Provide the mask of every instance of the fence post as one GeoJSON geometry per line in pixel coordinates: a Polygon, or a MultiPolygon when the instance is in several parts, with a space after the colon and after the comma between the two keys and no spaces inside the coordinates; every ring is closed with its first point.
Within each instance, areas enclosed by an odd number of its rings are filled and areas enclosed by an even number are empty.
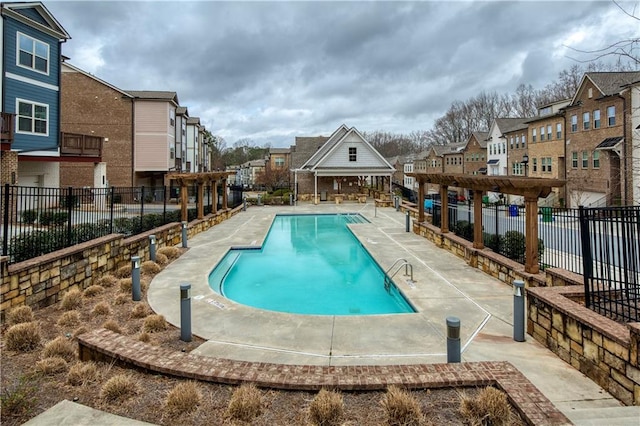
{"type": "Polygon", "coordinates": [[[141,187],[140,206],[140,225],[139,232],[143,232],[144,230],[143,225],[144,207],[145,187],[143,186],[141,187]]]}
{"type": "Polygon", "coordinates": [[[166,224],[167,222],[166,218],[167,208],[167,187],[165,184],[163,187],[163,224],[166,224]]]}
{"type": "Polygon", "coordinates": [[[3,204],[3,236],[2,255],[7,257],[8,253],[9,231],[9,210],[10,206],[9,201],[9,192],[10,186],[7,182],[4,189],[5,189],[3,196],[4,197],[3,204]]]}
{"type": "Polygon", "coordinates": [[[580,228],[581,246],[583,269],[583,278],[585,297],[585,306],[589,309],[591,306],[591,298],[589,282],[593,275],[593,262],[591,250],[591,243],[588,224],[587,215],[584,206],[579,206],[579,222],[580,228]]]}
{"type": "Polygon", "coordinates": [[[114,217],[114,207],[115,191],[115,187],[111,187],[110,190],[111,194],[110,207],[110,226],[109,233],[111,234],[113,233],[114,217]]]}
{"type": "Polygon", "coordinates": [[[498,218],[499,212],[499,206],[497,202],[495,204],[495,235],[496,249],[496,253],[500,253],[501,251],[500,243],[499,224],[499,216],[498,218]]]}
{"type": "Polygon", "coordinates": [[[67,195],[67,215],[68,213],[67,220],[67,247],[72,246],[72,230],[73,196],[73,188],[69,185],[67,195]]]}

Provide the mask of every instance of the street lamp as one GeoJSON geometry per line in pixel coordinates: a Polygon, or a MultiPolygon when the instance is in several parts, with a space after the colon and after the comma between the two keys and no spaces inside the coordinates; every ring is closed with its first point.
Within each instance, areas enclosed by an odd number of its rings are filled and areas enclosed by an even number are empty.
{"type": "Polygon", "coordinates": [[[523,163],[525,171],[524,176],[527,177],[527,168],[529,160],[528,154],[526,152],[523,156],[521,163],[522,165],[523,163]]]}

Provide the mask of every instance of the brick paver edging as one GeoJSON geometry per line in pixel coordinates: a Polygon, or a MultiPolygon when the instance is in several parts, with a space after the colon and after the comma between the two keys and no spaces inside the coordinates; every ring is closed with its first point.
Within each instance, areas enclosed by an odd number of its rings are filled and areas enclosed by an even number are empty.
{"type": "Polygon", "coordinates": [[[288,365],[240,361],[202,356],[151,345],[105,329],[98,329],[78,336],[80,360],[116,361],[159,373],[202,381],[229,384],[240,384],[244,382],[251,382],[260,387],[290,390],[317,390],[324,388],[347,390],[383,390],[392,384],[411,389],[480,386],[494,385],[506,392],[511,402],[528,423],[534,425],[572,424],[536,387],[509,362],[474,362],[455,364],[430,364],[363,366],[334,366],[288,365]]]}

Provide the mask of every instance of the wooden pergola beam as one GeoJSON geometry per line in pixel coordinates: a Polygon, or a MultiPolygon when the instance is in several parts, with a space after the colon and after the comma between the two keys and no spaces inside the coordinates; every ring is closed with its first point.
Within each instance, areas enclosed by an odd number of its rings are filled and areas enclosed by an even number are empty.
{"type": "MultiPolygon", "coordinates": [[[[187,189],[190,184],[197,184],[198,191],[197,204],[197,218],[201,220],[204,216],[204,188],[205,184],[213,184],[214,188],[213,212],[217,212],[217,182],[221,180],[224,186],[226,184],[228,176],[234,174],[234,172],[203,172],[201,173],[169,173],[165,175],[165,185],[170,186],[171,182],[175,181],[180,188],[181,204],[181,221],[188,221],[188,198],[187,189]]],[[[223,190],[223,210],[227,210],[227,197],[226,190],[223,190]]]]}

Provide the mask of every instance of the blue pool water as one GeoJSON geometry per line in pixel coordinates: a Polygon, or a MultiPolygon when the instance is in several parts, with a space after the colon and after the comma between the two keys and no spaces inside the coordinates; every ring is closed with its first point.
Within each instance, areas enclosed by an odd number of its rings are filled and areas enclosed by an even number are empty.
{"type": "Polygon", "coordinates": [[[292,313],[324,315],[360,315],[416,312],[393,284],[385,291],[385,274],[347,227],[346,223],[361,223],[366,221],[361,215],[277,215],[274,220],[262,247],[258,249],[245,248],[229,250],[209,276],[209,284],[213,290],[238,303],[268,310],[292,313]]]}

